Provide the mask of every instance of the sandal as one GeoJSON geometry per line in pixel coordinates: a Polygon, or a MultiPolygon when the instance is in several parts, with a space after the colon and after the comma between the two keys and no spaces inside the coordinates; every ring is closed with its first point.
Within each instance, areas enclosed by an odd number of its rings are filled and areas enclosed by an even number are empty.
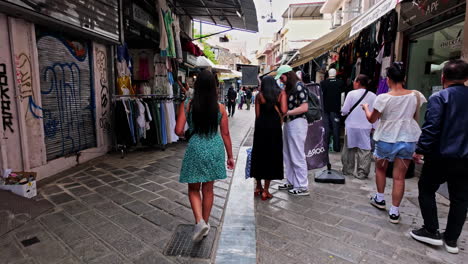
{"type": "Polygon", "coordinates": [[[254,192],[254,196],[261,196],[263,192],[263,189],[260,189],[256,188],[254,192]]]}
{"type": "Polygon", "coordinates": [[[261,195],[261,199],[264,201],[268,200],[269,199],[273,198],[273,195],[267,191],[263,191],[261,195]]]}

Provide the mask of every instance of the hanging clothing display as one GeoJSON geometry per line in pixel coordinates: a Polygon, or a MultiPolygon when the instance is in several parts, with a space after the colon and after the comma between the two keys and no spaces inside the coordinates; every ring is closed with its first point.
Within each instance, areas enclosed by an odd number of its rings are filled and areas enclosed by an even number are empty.
{"type": "Polygon", "coordinates": [[[168,39],[167,32],[165,28],[165,26],[164,13],[169,9],[165,0],[157,0],[156,10],[158,10],[159,23],[159,27],[160,39],[159,47],[161,51],[166,50],[168,47],[168,39]]]}
{"type": "Polygon", "coordinates": [[[127,95],[136,94],[132,87],[131,78],[131,67],[130,69],[131,59],[126,44],[118,46],[117,51],[117,58],[116,62],[117,74],[117,93],[120,95],[127,95]]]}
{"type": "Polygon", "coordinates": [[[172,101],[162,100],[151,98],[140,99],[128,98],[121,98],[116,100],[114,105],[116,120],[116,138],[117,144],[129,146],[134,146],[138,144],[149,145],[168,145],[166,144],[177,142],[179,138],[175,133],[175,116],[174,105],[172,101]]]}
{"type": "Polygon", "coordinates": [[[152,93],[154,94],[161,95],[168,95],[169,88],[169,84],[167,75],[167,71],[166,58],[159,55],[160,54],[155,54],[154,57],[154,81],[152,93]]]}
{"type": "Polygon", "coordinates": [[[180,22],[178,17],[174,15],[173,20],[174,33],[174,37],[176,53],[176,57],[179,63],[181,63],[183,62],[183,58],[182,47],[180,36],[181,31],[180,26],[180,22]]]}

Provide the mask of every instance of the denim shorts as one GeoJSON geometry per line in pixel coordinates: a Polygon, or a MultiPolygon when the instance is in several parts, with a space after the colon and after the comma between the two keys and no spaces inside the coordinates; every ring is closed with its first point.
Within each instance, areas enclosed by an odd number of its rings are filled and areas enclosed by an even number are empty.
{"type": "Polygon", "coordinates": [[[384,159],[393,162],[396,158],[403,159],[412,159],[414,153],[416,148],[416,142],[403,142],[389,143],[381,141],[375,141],[375,147],[374,156],[379,159],[384,159]]]}

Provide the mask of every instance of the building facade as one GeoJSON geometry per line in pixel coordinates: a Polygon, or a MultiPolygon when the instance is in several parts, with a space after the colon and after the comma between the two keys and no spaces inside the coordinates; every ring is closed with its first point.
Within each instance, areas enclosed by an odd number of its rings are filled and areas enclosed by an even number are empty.
{"type": "Polygon", "coordinates": [[[0,76],[2,113],[1,140],[1,169],[13,169],[13,171],[37,171],[39,179],[56,173],[106,153],[110,147],[110,88],[113,79],[112,58],[112,45],[120,41],[120,30],[119,1],[94,1],[92,9],[86,1],[68,5],[67,1],[50,1],[46,4],[42,4],[37,1],[23,1],[1,0],[0,5],[0,76]],[[60,8],[66,4],[69,8],[60,8]]]}

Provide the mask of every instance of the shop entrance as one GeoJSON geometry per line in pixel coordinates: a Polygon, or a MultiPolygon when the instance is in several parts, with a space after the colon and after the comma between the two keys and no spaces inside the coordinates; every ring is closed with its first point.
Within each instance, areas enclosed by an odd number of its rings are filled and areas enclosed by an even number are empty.
{"type": "MultiPolygon", "coordinates": [[[[451,59],[460,59],[463,45],[463,34],[464,22],[455,22],[455,24],[443,25],[428,33],[427,31],[421,34],[416,34],[410,39],[409,52],[409,63],[407,83],[408,89],[417,90],[424,94],[427,99],[434,93],[442,90],[441,81],[441,71],[445,62],[451,59]]],[[[426,105],[421,110],[421,122],[423,122],[426,105]]]]}

